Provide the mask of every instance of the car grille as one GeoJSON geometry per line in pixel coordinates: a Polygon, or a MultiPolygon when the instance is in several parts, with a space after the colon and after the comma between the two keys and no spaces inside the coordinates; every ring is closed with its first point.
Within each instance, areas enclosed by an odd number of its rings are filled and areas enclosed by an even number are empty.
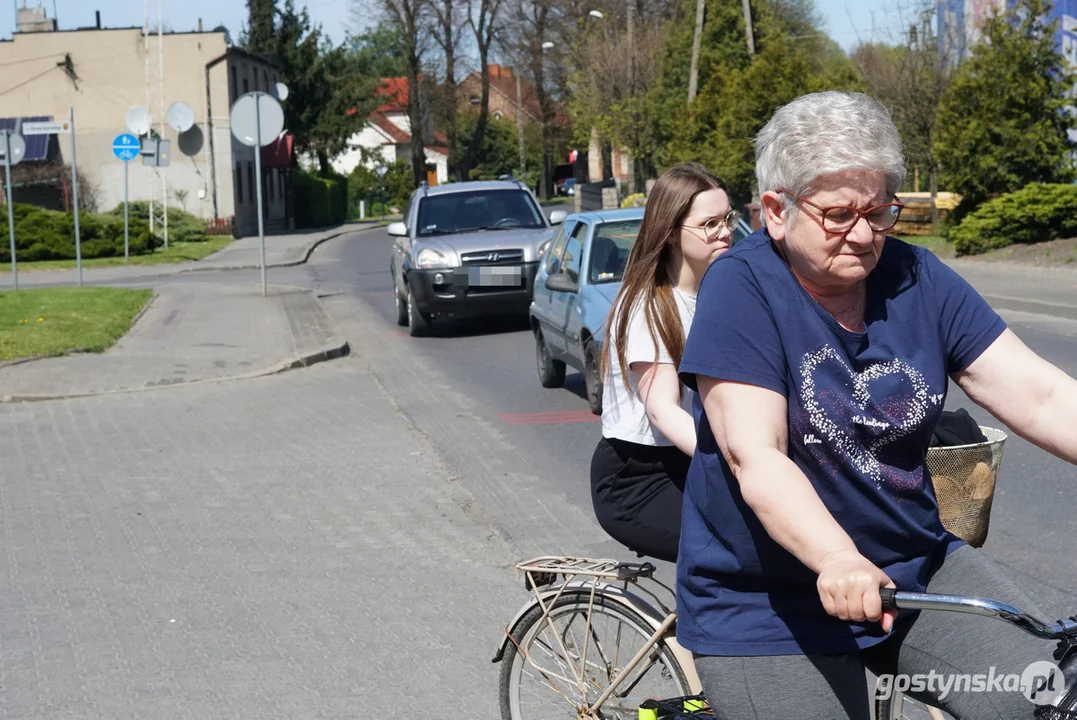
{"type": "Polygon", "coordinates": [[[522,249],[514,249],[510,250],[496,250],[462,253],[461,260],[464,265],[472,266],[487,265],[505,265],[518,264],[523,261],[524,254],[522,249]]]}

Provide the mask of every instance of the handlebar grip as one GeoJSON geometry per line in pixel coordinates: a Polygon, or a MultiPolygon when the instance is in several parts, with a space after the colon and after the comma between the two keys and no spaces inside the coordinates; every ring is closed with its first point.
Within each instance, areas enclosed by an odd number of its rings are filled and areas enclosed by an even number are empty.
{"type": "Polygon", "coordinates": [[[895,601],[896,589],[894,588],[884,588],[879,588],[879,591],[882,603],[882,611],[893,611],[898,609],[895,601]]]}

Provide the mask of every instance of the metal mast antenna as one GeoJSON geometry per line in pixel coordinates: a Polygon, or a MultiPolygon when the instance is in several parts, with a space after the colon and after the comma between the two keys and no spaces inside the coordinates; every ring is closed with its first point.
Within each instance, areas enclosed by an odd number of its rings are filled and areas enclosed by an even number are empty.
{"type": "MultiPolygon", "coordinates": [[[[143,29],[145,76],[146,90],[146,107],[148,112],[151,112],[151,99],[150,66],[148,42],[149,37],[148,14],[148,0],[144,0],[144,25],[143,29]]],[[[147,165],[146,169],[148,177],[147,188],[150,189],[148,194],[149,198],[149,224],[151,237],[153,235],[155,226],[154,217],[153,169],[147,165]]],[[[147,140],[151,139],[150,134],[147,132],[147,140]]]]}
{"type": "MultiPolygon", "coordinates": [[[[158,42],[161,116],[160,121],[160,131],[161,139],[164,140],[165,134],[165,115],[166,117],[164,90],[164,64],[163,41],[163,17],[162,10],[163,0],[158,0],[158,42]]],[[[168,250],[168,207],[167,172],[160,172],[162,191],[162,205],[164,232],[164,249],[168,250]]]]}

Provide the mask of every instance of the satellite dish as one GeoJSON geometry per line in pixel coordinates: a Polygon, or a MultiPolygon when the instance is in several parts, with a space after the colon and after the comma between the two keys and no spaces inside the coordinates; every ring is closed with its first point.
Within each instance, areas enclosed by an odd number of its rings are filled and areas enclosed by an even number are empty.
{"type": "Polygon", "coordinates": [[[147,108],[143,106],[132,106],[126,114],[125,122],[127,129],[137,136],[142,136],[147,134],[151,128],[151,124],[149,112],[147,108]]]}
{"type": "Polygon", "coordinates": [[[179,101],[172,104],[169,108],[167,114],[167,118],[170,126],[182,133],[190,129],[194,124],[194,112],[191,106],[185,102],[179,101]]]}
{"type": "Polygon", "coordinates": [[[275,98],[280,101],[284,101],[288,98],[289,94],[288,87],[284,84],[279,82],[274,85],[272,93],[275,98]]]}

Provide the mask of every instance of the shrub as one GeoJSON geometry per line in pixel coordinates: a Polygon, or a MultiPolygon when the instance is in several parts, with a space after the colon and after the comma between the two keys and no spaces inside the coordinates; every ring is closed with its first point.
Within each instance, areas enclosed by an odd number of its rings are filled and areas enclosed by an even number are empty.
{"type": "Polygon", "coordinates": [[[342,223],[347,220],[348,208],[348,179],[336,174],[325,176],[300,171],[295,172],[293,188],[295,195],[296,225],[303,228],[323,227],[342,223]]]}
{"type": "Polygon", "coordinates": [[[624,199],[620,205],[621,208],[632,208],[645,206],[646,202],[646,196],[642,193],[636,193],[628,196],[624,199]]]}
{"type": "MultiPolygon", "coordinates": [[[[74,228],[74,216],[70,214],[17,203],[12,210],[15,221],[17,259],[26,261],[75,259],[74,228]]],[[[124,226],[122,217],[79,212],[81,254],[84,258],[122,256],[124,252],[124,226]]],[[[148,223],[131,216],[129,228],[129,253],[137,255],[149,253],[161,243],[150,235],[148,223]]],[[[7,242],[0,244],[0,262],[9,263],[11,259],[7,242]]],[[[7,207],[0,205],[0,217],[6,217],[7,207]]]]}
{"type": "MultiPolygon", "coordinates": [[[[167,211],[169,242],[200,242],[208,240],[207,221],[181,209],[169,206],[167,211]]],[[[148,225],[149,221],[149,201],[136,201],[128,203],[129,219],[139,218],[148,225]]],[[[123,203],[121,203],[108,213],[119,218],[122,234],[122,219],[124,211],[123,203]]],[[[159,204],[155,204],[155,211],[160,214],[159,204]]]]}
{"type": "Polygon", "coordinates": [[[1015,243],[1023,244],[1041,242],[1077,235],[1077,185],[1032,183],[1019,190],[1002,195],[983,204],[974,211],[964,216],[960,223],[949,231],[948,238],[953,244],[957,255],[979,254],[1015,243]]]}

